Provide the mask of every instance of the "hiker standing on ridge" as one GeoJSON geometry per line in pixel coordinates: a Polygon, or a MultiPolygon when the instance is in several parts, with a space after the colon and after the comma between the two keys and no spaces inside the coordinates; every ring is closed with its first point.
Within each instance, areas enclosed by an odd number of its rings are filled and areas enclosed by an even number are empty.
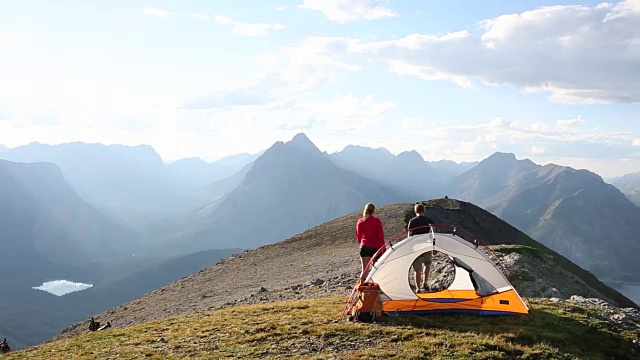
{"type": "Polygon", "coordinates": [[[11,352],[11,349],[8,344],[6,339],[5,337],[1,344],[0,345],[0,354],[6,354],[11,352]]]}
{"type": "Polygon", "coordinates": [[[374,216],[375,206],[371,203],[367,203],[364,208],[362,215],[362,218],[358,219],[356,226],[356,237],[360,247],[360,253],[362,269],[361,276],[365,268],[371,259],[379,249],[385,247],[383,226],[381,220],[374,216]]]}
{"type": "MultiPolygon", "coordinates": [[[[413,266],[415,273],[415,277],[414,277],[416,288],[416,293],[422,290],[429,291],[428,283],[427,282],[432,261],[432,252],[428,252],[421,255],[413,262],[413,266]]],[[[427,234],[431,231],[429,226],[433,221],[425,215],[425,209],[423,204],[419,203],[414,206],[415,217],[410,220],[408,224],[408,236],[423,234],[427,234]]]]}

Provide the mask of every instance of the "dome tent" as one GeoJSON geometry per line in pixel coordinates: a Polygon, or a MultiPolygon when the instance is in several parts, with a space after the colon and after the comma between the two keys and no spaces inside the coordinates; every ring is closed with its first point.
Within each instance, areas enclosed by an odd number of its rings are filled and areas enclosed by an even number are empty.
{"type": "Polygon", "coordinates": [[[499,268],[497,257],[486,247],[463,231],[447,225],[429,225],[430,233],[405,237],[406,231],[395,238],[399,240],[388,245],[386,251],[374,256],[375,262],[371,261],[351,294],[343,315],[352,313],[357,300],[362,295],[357,292],[359,284],[376,284],[379,288],[379,297],[383,313],[403,313],[416,314],[438,312],[462,312],[487,315],[528,314],[529,308],[499,268]],[[448,257],[453,265],[454,272],[453,281],[447,288],[432,292],[416,293],[412,288],[407,275],[414,261],[421,255],[435,250],[448,257]]]}

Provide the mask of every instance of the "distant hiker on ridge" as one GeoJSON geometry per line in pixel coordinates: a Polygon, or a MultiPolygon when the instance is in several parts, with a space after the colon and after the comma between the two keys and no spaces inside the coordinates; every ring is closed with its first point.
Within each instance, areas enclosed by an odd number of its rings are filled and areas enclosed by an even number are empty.
{"type": "Polygon", "coordinates": [[[7,342],[7,340],[5,337],[1,344],[0,345],[0,354],[6,354],[11,352],[11,350],[7,342]]]}
{"type": "MultiPolygon", "coordinates": [[[[421,255],[413,262],[413,266],[415,273],[415,277],[414,277],[416,288],[416,293],[424,289],[424,291],[429,291],[428,283],[427,282],[432,261],[432,252],[428,252],[421,255]]],[[[418,203],[414,207],[415,217],[410,220],[408,224],[408,236],[430,233],[429,225],[434,222],[425,215],[425,209],[423,204],[418,203]]]]}
{"type": "Polygon", "coordinates": [[[94,319],[94,317],[91,317],[89,325],[89,330],[93,332],[93,331],[97,331],[100,326],[100,322],[96,322],[94,319]]]}
{"type": "Polygon", "coordinates": [[[358,219],[356,226],[356,237],[360,247],[360,253],[362,269],[361,274],[363,273],[365,268],[371,259],[379,249],[385,247],[383,226],[381,220],[374,216],[375,207],[371,202],[365,205],[362,215],[362,218],[358,219]]]}

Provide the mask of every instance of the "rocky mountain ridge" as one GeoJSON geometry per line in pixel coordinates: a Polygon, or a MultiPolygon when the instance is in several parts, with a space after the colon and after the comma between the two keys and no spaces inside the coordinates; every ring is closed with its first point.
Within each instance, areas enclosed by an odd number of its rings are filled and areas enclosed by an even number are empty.
{"type": "MultiPolygon", "coordinates": [[[[313,228],[284,241],[237,254],[213,266],[98,315],[101,321],[110,321],[117,328],[181,314],[210,310],[233,305],[336,295],[347,295],[356,280],[359,270],[357,246],[353,238],[353,227],[359,215],[355,213],[313,228]]],[[[507,275],[524,297],[548,297],[569,298],[573,295],[598,298],[626,307],[638,306],[614,290],[599,282],[596,278],[487,212],[471,204],[451,199],[440,199],[427,202],[427,213],[436,223],[455,224],[488,243],[495,245],[494,250],[511,271],[507,275]]],[[[412,209],[412,204],[405,203],[379,207],[376,211],[383,222],[387,238],[404,231],[404,215],[412,209]]],[[[85,330],[85,323],[79,323],[70,327],[56,338],[65,338],[78,334],[85,330]]]]}
{"type": "Polygon", "coordinates": [[[527,159],[517,160],[513,154],[496,153],[454,180],[453,197],[475,203],[503,219],[542,243],[604,279],[631,281],[637,282],[640,278],[640,268],[634,254],[640,253],[640,245],[635,234],[640,233],[640,208],[631,203],[617,188],[604,182],[600,176],[589,171],[551,164],[540,166],[527,159]]]}

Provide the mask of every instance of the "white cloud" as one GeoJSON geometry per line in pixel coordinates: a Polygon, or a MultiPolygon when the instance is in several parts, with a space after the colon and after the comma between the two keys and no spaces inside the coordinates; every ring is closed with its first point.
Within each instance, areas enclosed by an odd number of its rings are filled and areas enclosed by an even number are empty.
{"type": "Polygon", "coordinates": [[[466,126],[442,126],[430,129],[424,133],[439,144],[440,148],[450,149],[447,153],[460,160],[471,159],[470,154],[475,154],[475,158],[490,155],[494,148],[519,154],[528,154],[553,158],[588,158],[604,160],[633,159],[640,161],[640,153],[634,151],[629,145],[634,142],[634,137],[630,133],[604,132],[578,127],[561,128],[539,125],[528,127],[503,119],[495,119],[486,123],[466,126]],[[460,144],[464,145],[459,149],[460,144]]]}
{"type": "Polygon", "coordinates": [[[275,8],[277,9],[276,10],[280,11],[284,11],[288,9],[288,6],[279,6],[275,8]]]}
{"type": "Polygon", "coordinates": [[[463,76],[458,76],[441,72],[429,67],[408,64],[401,61],[391,60],[389,63],[389,71],[398,75],[405,75],[417,77],[426,80],[445,80],[453,82],[464,88],[472,88],[474,87],[470,79],[463,76]]]}
{"type": "Polygon", "coordinates": [[[390,101],[374,102],[374,95],[369,95],[363,98],[360,98],[351,94],[326,102],[306,102],[301,104],[300,107],[311,112],[318,118],[335,119],[343,120],[344,119],[358,119],[367,121],[379,118],[395,108],[396,104],[390,101]]]}
{"type": "MultiPolygon", "coordinates": [[[[256,60],[267,67],[268,71],[257,78],[253,83],[211,94],[200,94],[186,102],[182,108],[191,110],[216,109],[238,106],[261,106],[274,107],[293,101],[297,98],[313,91],[334,80],[340,70],[352,71],[361,69],[361,66],[353,66],[333,59],[319,52],[313,37],[305,43],[297,46],[284,47],[285,60],[281,60],[273,54],[261,57],[256,60]]],[[[320,44],[324,38],[317,38],[320,44]]]]}
{"type": "MultiPolygon", "coordinates": [[[[624,17],[630,14],[640,12],[640,1],[636,0],[628,0],[624,1],[621,1],[615,5],[612,11],[607,16],[604,20],[605,22],[614,20],[621,17],[624,17]]],[[[608,5],[606,2],[598,6],[604,6],[608,5]]]]}
{"type": "MultiPolygon", "coordinates": [[[[233,147],[235,152],[256,151],[269,146],[275,141],[285,139],[303,130],[310,136],[343,147],[353,138],[353,131],[359,131],[363,138],[368,138],[368,134],[386,126],[385,121],[391,121],[395,103],[370,96],[349,95],[322,100],[313,99],[309,97],[300,98],[283,106],[236,106],[220,109],[183,111],[180,116],[184,118],[179,125],[181,131],[191,134],[190,137],[199,139],[189,141],[190,146],[206,147],[212,143],[233,147]],[[227,139],[241,137],[248,141],[238,144],[227,139]],[[247,143],[256,148],[247,149],[247,143]],[[252,131],[247,133],[249,127],[252,131]]],[[[211,151],[225,151],[215,146],[211,151]]]]}
{"type": "MultiPolygon", "coordinates": [[[[369,42],[341,37],[318,37],[308,38],[296,48],[310,55],[324,60],[325,66],[337,66],[355,69],[374,66],[376,62],[386,62],[393,73],[417,77],[427,80],[447,80],[464,87],[472,87],[476,81],[489,85],[511,85],[525,92],[550,92],[550,101],[564,103],[640,103],[640,39],[640,10],[637,0],[626,0],[616,5],[604,3],[595,7],[581,6],[551,6],[515,14],[505,15],[483,21],[478,34],[466,30],[442,35],[414,34],[394,40],[369,42]]],[[[309,57],[300,56],[300,60],[309,61],[309,57]]]]}
{"type": "Polygon", "coordinates": [[[585,124],[585,120],[580,117],[582,116],[578,116],[578,117],[574,119],[562,120],[561,119],[557,120],[556,128],[560,129],[561,130],[568,130],[568,129],[583,125],[585,124]]]}
{"type": "Polygon", "coordinates": [[[495,128],[509,128],[517,126],[517,123],[513,121],[508,120],[504,118],[497,118],[488,123],[488,127],[495,128]]]}
{"type": "Polygon", "coordinates": [[[548,129],[548,128],[547,124],[537,122],[539,123],[535,123],[531,126],[531,130],[536,131],[544,131],[548,129]]]}
{"type": "Polygon", "coordinates": [[[613,102],[634,102],[634,100],[630,100],[625,94],[616,94],[613,92],[608,90],[606,91],[594,89],[566,89],[544,85],[546,86],[534,87],[523,87],[523,93],[551,93],[549,100],[554,103],[575,104],[583,104],[587,105],[600,104],[607,104],[613,102]]]}
{"type": "Polygon", "coordinates": [[[320,11],[331,21],[342,23],[352,22],[363,19],[366,20],[374,20],[389,17],[395,17],[399,15],[392,9],[381,5],[381,1],[373,0],[305,0],[302,4],[298,5],[298,8],[320,11]]]}
{"type": "Polygon", "coordinates": [[[634,146],[640,147],[640,138],[635,138],[633,141],[632,146],[636,147],[634,146]]]}
{"type": "Polygon", "coordinates": [[[542,154],[548,151],[543,147],[536,146],[532,146],[530,152],[531,154],[536,155],[542,154]]]}
{"type": "Polygon", "coordinates": [[[233,32],[240,35],[245,36],[263,37],[268,36],[274,31],[286,29],[284,25],[277,23],[272,24],[262,23],[245,23],[236,21],[229,17],[217,15],[213,16],[213,20],[223,25],[231,27],[233,32]]]}
{"type": "Polygon", "coordinates": [[[150,16],[154,16],[163,18],[167,18],[170,14],[170,12],[166,10],[157,8],[155,7],[148,6],[143,9],[143,13],[150,16]]]}

